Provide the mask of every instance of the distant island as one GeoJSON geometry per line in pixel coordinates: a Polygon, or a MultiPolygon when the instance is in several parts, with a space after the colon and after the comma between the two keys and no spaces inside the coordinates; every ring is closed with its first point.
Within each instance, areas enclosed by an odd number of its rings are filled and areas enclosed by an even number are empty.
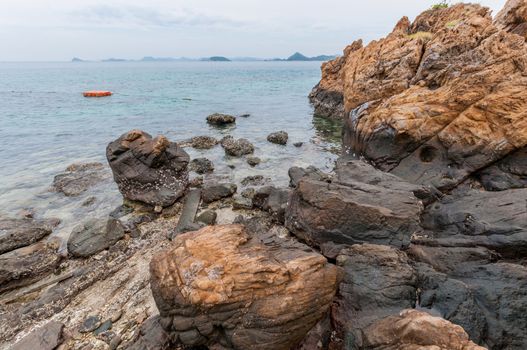
{"type": "MultiPolygon", "coordinates": [[[[300,52],[296,52],[287,58],[274,58],[270,59],[268,58],[246,57],[235,57],[215,56],[198,58],[178,57],[179,58],[171,57],[160,57],[146,56],[138,60],[130,59],[115,58],[103,59],[102,62],[189,62],[194,61],[217,62],[227,62],[234,61],[241,62],[264,61],[326,61],[331,60],[337,57],[337,55],[322,55],[311,57],[306,56],[300,52]]],[[[74,57],[70,62],[90,62],[77,57],[74,57]]]]}

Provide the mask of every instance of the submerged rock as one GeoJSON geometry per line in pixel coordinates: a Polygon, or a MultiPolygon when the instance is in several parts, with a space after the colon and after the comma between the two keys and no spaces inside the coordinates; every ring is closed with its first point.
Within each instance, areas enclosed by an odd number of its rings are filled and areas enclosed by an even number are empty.
{"type": "Polygon", "coordinates": [[[269,134],[267,137],[267,141],[271,142],[272,143],[283,145],[286,145],[288,140],[288,136],[287,132],[283,131],[279,131],[269,134]]]}
{"type": "Polygon", "coordinates": [[[189,161],[189,155],[175,143],[171,142],[163,136],[153,138],[144,131],[133,130],[126,133],[108,145],[106,152],[107,158],[114,175],[114,179],[118,185],[119,189],[124,197],[129,200],[142,202],[153,206],[160,205],[164,207],[170,206],[183,195],[188,185],[188,173],[187,168],[189,161]]]}
{"type": "Polygon", "coordinates": [[[31,218],[14,219],[10,218],[0,217],[0,254],[22,247],[32,244],[51,234],[53,229],[60,223],[60,219],[47,219],[39,220],[31,218]]]}
{"type": "Polygon", "coordinates": [[[336,266],[327,263],[325,258],[299,243],[275,237],[259,237],[250,233],[241,225],[208,226],[198,231],[177,236],[171,249],[154,257],[151,263],[151,279],[152,291],[161,316],[160,323],[173,340],[189,346],[220,344],[238,349],[268,349],[285,350],[295,346],[327,311],[336,289],[338,274],[336,266]]]}
{"type": "Polygon", "coordinates": [[[120,221],[112,217],[105,219],[89,219],[77,226],[73,229],[67,243],[68,251],[73,257],[87,257],[95,254],[111,246],[124,237],[125,230],[120,221]]]}
{"type": "Polygon", "coordinates": [[[189,165],[189,170],[192,171],[196,172],[198,174],[212,173],[214,170],[214,164],[209,159],[205,158],[196,158],[191,161],[189,165]]]}
{"type": "Polygon", "coordinates": [[[237,139],[233,138],[229,136],[222,139],[221,144],[224,149],[226,154],[230,156],[239,157],[245,155],[254,153],[254,148],[253,144],[248,141],[249,140],[243,138],[237,139]]]}
{"type": "Polygon", "coordinates": [[[219,142],[218,140],[212,137],[208,136],[197,136],[191,138],[190,143],[191,147],[198,149],[210,149],[217,145],[219,142]]]}
{"type": "Polygon", "coordinates": [[[84,192],[89,188],[107,179],[108,175],[105,170],[104,165],[101,163],[93,162],[95,163],[87,163],[73,164],[67,167],[64,173],[59,174],[54,177],[53,185],[52,185],[55,191],[60,192],[67,196],[77,196],[84,192]]]}
{"type": "Polygon", "coordinates": [[[225,114],[215,113],[213,114],[208,116],[207,119],[207,123],[208,123],[215,126],[224,126],[234,124],[236,121],[236,117],[229,115],[225,114]]]}
{"type": "Polygon", "coordinates": [[[251,166],[253,167],[261,163],[261,159],[259,157],[251,156],[249,157],[247,157],[247,163],[251,166]]]}

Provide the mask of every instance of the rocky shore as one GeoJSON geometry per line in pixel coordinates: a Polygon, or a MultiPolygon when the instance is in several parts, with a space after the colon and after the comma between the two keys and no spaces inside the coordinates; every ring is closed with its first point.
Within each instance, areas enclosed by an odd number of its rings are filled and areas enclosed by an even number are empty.
{"type": "MultiPolygon", "coordinates": [[[[389,36],[364,47],[359,41],[346,48],[344,55],[322,66],[322,79],[310,95],[317,114],[344,119],[343,152],[330,173],[312,167],[288,169],[290,185],[282,188],[257,172],[234,184],[215,174],[216,162],[202,156],[191,159],[189,147],[208,152],[218,148],[229,158],[243,159],[255,170],[261,165],[250,140],[226,136],[220,140],[203,134],[181,142],[133,129],[107,144],[106,158],[124,203],[101,217],[90,215],[92,198],[64,243],[53,233],[60,221],[27,211],[14,218],[0,217],[0,349],[213,349],[325,350],[354,349],[527,349],[527,92],[526,2],[510,0],[494,19],[486,7],[462,4],[425,11],[412,24],[404,17],[389,36]]],[[[104,163],[73,164],[54,178],[52,191],[87,202],[86,193],[109,177],[104,163]]],[[[277,150],[303,145],[289,142],[287,132],[279,130],[265,137],[277,150]]],[[[216,113],[203,120],[213,127],[225,129],[236,123],[236,116],[216,113]]]]}

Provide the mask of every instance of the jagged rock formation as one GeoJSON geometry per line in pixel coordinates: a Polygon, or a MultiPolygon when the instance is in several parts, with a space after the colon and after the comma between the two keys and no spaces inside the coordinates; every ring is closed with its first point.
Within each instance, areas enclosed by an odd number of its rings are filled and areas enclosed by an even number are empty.
{"type": "Polygon", "coordinates": [[[152,290],[161,315],[160,323],[171,335],[173,341],[188,345],[211,345],[218,343],[227,348],[240,349],[289,349],[300,341],[309,330],[326,312],[335,293],[338,276],[338,268],[327,263],[325,258],[299,243],[267,234],[259,236],[242,226],[236,225],[210,226],[197,231],[176,236],[172,249],[155,257],[151,262],[152,290]]]}
{"type": "Polygon", "coordinates": [[[171,205],[184,194],[188,185],[188,171],[189,155],[175,143],[171,142],[164,136],[153,138],[146,132],[139,130],[133,130],[124,134],[119,138],[108,145],[105,152],[116,182],[123,196],[127,199],[142,202],[154,206],[166,207],[171,205]]]}
{"type": "Polygon", "coordinates": [[[363,47],[355,42],[345,55],[327,66],[341,66],[330,74],[326,72],[318,88],[342,91],[346,125],[344,143],[348,152],[363,156],[385,171],[390,171],[414,183],[430,184],[442,189],[453,188],[468,177],[525,147],[527,143],[527,125],[525,117],[527,106],[527,48],[524,38],[508,31],[513,29],[503,24],[507,18],[523,18],[519,12],[525,2],[510,1],[502,14],[494,23],[488,9],[477,5],[458,4],[445,9],[429,10],[418,16],[412,24],[404,17],[387,37],[363,47]]]}

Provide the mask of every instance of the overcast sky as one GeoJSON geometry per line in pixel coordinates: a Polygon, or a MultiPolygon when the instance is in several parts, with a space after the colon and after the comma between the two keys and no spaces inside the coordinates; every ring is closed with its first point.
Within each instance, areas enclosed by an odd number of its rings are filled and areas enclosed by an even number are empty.
{"type": "MultiPolygon", "coordinates": [[[[173,57],[199,57],[215,55],[229,56],[286,57],[296,51],[311,55],[340,53],[345,46],[357,38],[362,38],[367,41],[386,35],[403,15],[413,18],[439,0],[147,0],[0,0],[0,61],[58,61],[69,60],[74,56],[86,59],[119,58],[140,58],[144,56],[173,57]]],[[[480,4],[491,7],[496,13],[506,0],[480,0],[480,4]]]]}

